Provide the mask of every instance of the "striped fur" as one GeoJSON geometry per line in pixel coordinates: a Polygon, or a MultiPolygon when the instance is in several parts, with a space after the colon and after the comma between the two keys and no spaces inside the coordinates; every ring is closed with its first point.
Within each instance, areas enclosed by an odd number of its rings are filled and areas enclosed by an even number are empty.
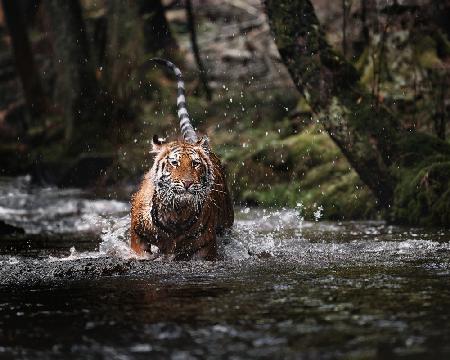
{"type": "Polygon", "coordinates": [[[224,171],[218,158],[210,151],[208,137],[198,138],[191,124],[187,110],[185,94],[181,71],[171,62],[161,59],[152,59],[152,61],[162,64],[171,69],[176,74],[178,93],[177,99],[178,115],[184,140],[162,143],[155,135],[152,152],[156,154],[153,166],[144,178],[138,191],[133,195],[131,210],[131,248],[138,254],[151,253],[151,246],[157,246],[161,254],[172,255],[175,259],[186,260],[192,258],[214,260],[217,254],[216,234],[232,226],[234,219],[231,197],[228,190],[224,171]]]}
{"type": "Polygon", "coordinates": [[[151,245],[157,246],[162,254],[171,255],[180,260],[186,260],[194,258],[212,260],[217,256],[216,233],[221,232],[232,226],[234,217],[231,199],[227,186],[224,171],[218,158],[210,151],[207,138],[203,137],[195,143],[176,141],[165,144],[154,142],[152,151],[156,153],[155,161],[151,169],[146,175],[138,191],[132,198],[131,221],[131,247],[138,254],[150,253],[151,245]]]}
{"type": "Polygon", "coordinates": [[[176,76],[177,80],[177,111],[180,124],[180,127],[182,134],[184,140],[191,143],[195,143],[198,139],[197,135],[191,123],[187,109],[186,102],[184,82],[182,76],[181,70],[171,62],[167,60],[158,58],[153,58],[149,60],[161,64],[173,71],[176,76]]]}

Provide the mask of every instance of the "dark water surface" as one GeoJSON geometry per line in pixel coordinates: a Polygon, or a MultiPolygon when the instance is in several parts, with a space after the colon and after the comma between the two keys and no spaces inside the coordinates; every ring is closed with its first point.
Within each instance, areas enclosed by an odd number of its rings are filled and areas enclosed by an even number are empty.
{"type": "Polygon", "coordinates": [[[77,190],[33,189],[26,178],[0,180],[0,219],[25,229],[26,235],[4,235],[0,241],[0,359],[80,359],[184,359],[207,358],[240,359],[251,358],[326,359],[345,358],[450,358],[450,232],[398,227],[378,222],[335,223],[302,221],[299,209],[271,210],[238,209],[233,233],[223,239],[222,260],[214,262],[174,262],[167,259],[136,260],[128,250],[128,204],[116,201],[96,200],[77,190]]]}

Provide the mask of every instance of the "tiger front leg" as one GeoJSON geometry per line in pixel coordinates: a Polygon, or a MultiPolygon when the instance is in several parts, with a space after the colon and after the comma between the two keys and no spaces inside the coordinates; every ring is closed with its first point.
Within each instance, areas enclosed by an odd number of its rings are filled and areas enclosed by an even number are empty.
{"type": "Polygon", "coordinates": [[[131,229],[131,240],[130,245],[132,250],[139,256],[143,256],[147,253],[151,253],[150,249],[145,249],[140,238],[136,233],[134,229],[131,229]]]}
{"type": "Polygon", "coordinates": [[[202,245],[193,253],[192,258],[194,260],[205,260],[212,261],[217,259],[217,247],[216,234],[212,228],[207,231],[199,236],[198,243],[202,245]]]}

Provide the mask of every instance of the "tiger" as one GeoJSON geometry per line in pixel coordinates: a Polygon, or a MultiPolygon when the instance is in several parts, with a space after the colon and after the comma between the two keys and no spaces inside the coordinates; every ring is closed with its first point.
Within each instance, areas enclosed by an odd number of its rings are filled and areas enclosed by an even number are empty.
{"type": "Polygon", "coordinates": [[[151,60],[168,68],[175,74],[177,81],[177,110],[182,139],[167,142],[154,135],[152,141],[152,153],[156,154],[152,167],[145,175],[138,190],[131,198],[131,249],[139,256],[152,255],[152,246],[156,246],[161,254],[170,256],[176,260],[215,260],[217,256],[217,243],[216,236],[231,228],[234,221],[234,215],[231,195],[228,189],[225,172],[220,160],[212,151],[207,136],[198,137],[191,123],[187,109],[183,78],[180,69],[168,60],[156,58],[151,60]]]}

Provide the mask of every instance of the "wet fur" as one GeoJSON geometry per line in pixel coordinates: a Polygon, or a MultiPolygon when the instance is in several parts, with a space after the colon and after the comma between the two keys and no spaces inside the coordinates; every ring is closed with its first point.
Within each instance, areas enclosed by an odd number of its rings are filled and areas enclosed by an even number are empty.
{"type": "Polygon", "coordinates": [[[232,226],[234,219],[231,198],[226,183],[224,171],[217,156],[210,151],[207,140],[202,139],[196,143],[181,141],[176,141],[166,144],[160,144],[154,141],[155,160],[152,168],[145,176],[138,191],[132,197],[131,220],[131,247],[138,254],[150,253],[151,244],[157,246],[160,252],[166,255],[173,255],[177,260],[199,259],[214,260],[217,254],[216,234],[232,226]],[[180,154],[180,162],[178,167],[174,167],[170,164],[168,156],[175,150],[180,154]],[[181,187],[182,181],[192,182],[191,188],[195,195],[186,195],[181,187]],[[192,163],[192,156],[198,158],[202,165],[195,169],[192,163]]]}

